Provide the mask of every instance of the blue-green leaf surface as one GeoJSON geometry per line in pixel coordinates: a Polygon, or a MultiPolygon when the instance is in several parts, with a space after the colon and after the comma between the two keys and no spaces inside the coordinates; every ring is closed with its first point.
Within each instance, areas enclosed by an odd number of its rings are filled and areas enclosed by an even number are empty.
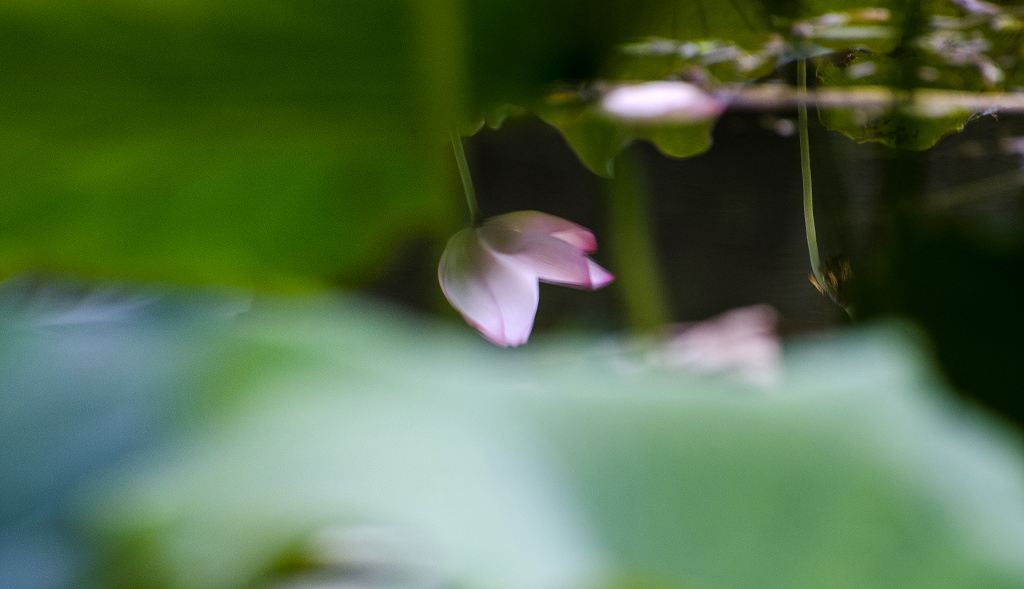
{"type": "MultiPolygon", "coordinates": [[[[440,577],[464,587],[693,587],[731,589],[770,587],[1012,588],[1024,583],[1024,472],[1018,436],[949,395],[911,329],[885,324],[786,347],[783,381],[767,390],[651,364],[644,345],[578,336],[553,338],[514,352],[490,347],[464,326],[443,327],[352,301],[286,308],[258,305],[228,333],[222,372],[208,393],[223,401],[145,469],[112,479],[99,492],[92,522],[118,559],[111,576],[125,587],[241,587],[296,572],[281,562],[317,563],[315,545],[325,533],[381,526],[424,547],[440,577]]],[[[341,548],[332,558],[357,567],[360,552],[341,548]]],[[[357,569],[328,568],[343,581],[357,569]]]]}

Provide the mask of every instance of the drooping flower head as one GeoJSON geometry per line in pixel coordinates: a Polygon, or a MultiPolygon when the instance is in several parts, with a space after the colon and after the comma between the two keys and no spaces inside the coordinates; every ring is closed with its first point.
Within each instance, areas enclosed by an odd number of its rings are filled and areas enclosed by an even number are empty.
{"type": "Polygon", "coordinates": [[[439,282],[448,301],[490,342],[503,346],[517,346],[526,342],[531,332],[539,300],[539,281],[593,290],[603,287],[613,280],[613,276],[585,255],[596,250],[596,240],[589,230],[564,219],[535,211],[521,211],[498,216],[488,220],[480,226],[466,229],[450,238],[439,264],[439,282]]]}

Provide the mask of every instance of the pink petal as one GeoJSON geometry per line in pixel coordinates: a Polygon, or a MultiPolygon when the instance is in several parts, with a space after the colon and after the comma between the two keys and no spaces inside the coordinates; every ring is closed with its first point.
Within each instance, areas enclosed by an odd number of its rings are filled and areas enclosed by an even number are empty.
{"type": "Polygon", "coordinates": [[[570,244],[583,252],[590,253],[597,249],[596,239],[591,231],[579,225],[558,217],[536,211],[519,211],[495,217],[488,222],[502,225],[510,230],[525,233],[537,233],[549,235],[570,244]]]}
{"type": "Polygon", "coordinates": [[[610,283],[614,280],[614,276],[595,262],[589,258],[586,258],[588,266],[591,289],[596,290],[602,288],[610,283]]]}
{"type": "Polygon", "coordinates": [[[505,264],[495,257],[495,264],[486,270],[484,280],[500,311],[503,327],[501,338],[487,338],[494,343],[505,346],[516,346],[526,343],[531,333],[539,302],[539,290],[536,275],[511,265],[505,264]]]}
{"type": "Polygon", "coordinates": [[[587,257],[575,247],[555,237],[538,233],[521,233],[510,230],[499,224],[489,224],[477,229],[481,241],[509,266],[514,266],[534,275],[541,281],[595,290],[607,284],[613,278],[610,274],[587,257]]]}
{"type": "Polygon", "coordinates": [[[682,121],[693,121],[713,118],[721,114],[725,106],[696,86],[685,82],[673,81],[653,81],[639,84],[619,86],[607,93],[602,101],[602,106],[606,112],[623,118],[640,119],[653,119],[664,118],[682,121]]]}
{"type": "Polygon", "coordinates": [[[755,384],[769,385],[779,380],[781,349],[775,330],[779,314],[771,307],[764,304],[732,310],[710,319],[686,326],[666,343],[660,361],[670,366],[684,367],[700,372],[729,372],[755,384]]]}
{"type": "Polygon", "coordinates": [[[536,274],[506,263],[488,249],[481,245],[475,229],[466,229],[453,236],[448,243],[439,265],[439,282],[447,299],[486,339],[500,346],[517,346],[526,342],[532,329],[539,298],[536,274]]]}

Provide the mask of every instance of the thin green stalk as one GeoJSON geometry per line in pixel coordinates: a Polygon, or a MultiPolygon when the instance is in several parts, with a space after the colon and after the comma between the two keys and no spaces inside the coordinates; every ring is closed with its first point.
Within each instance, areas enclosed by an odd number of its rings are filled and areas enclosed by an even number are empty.
{"type": "Polygon", "coordinates": [[[807,81],[806,60],[801,59],[797,65],[797,75],[798,89],[801,99],[798,105],[800,150],[805,227],[808,249],[813,275],[819,286],[832,296],[829,287],[823,279],[821,271],[821,262],[817,242],[814,217],[809,142],[807,106],[806,102],[807,90],[807,81]]]}
{"type": "Polygon", "coordinates": [[[645,205],[649,195],[649,188],[642,163],[634,149],[627,149],[616,160],[616,177],[606,184],[608,210],[610,255],[617,276],[615,285],[623,301],[628,319],[633,330],[640,333],[656,331],[672,320],[672,316],[669,299],[658,258],[650,216],[645,205]]]}
{"type": "Polygon", "coordinates": [[[452,132],[451,139],[453,148],[458,165],[461,180],[463,185],[465,197],[469,208],[471,225],[476,226],[480,224],[481,220],[480,210],[477,202],[475,192],[467,162],[463,145],[461,138],[458,134],[452,132]]]}

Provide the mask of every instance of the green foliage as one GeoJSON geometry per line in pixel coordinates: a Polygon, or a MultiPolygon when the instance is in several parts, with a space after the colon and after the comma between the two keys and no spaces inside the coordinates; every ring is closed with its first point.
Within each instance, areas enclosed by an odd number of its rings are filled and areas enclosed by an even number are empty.
{"type": "MultiPolygon", "coordinates": [[[[927,150],[948,134],[959,131],[976,114],[970,110],[951,108],[935,113],[928,113],[909,105],[887,110],[859,108],[837,108],[819,109],[819,118],[826,128],[840,132],[858,142],[875,141],[894,148],[917,150],[927,150]]],[[[845,87],[882,86],[895,83],[903,68],[916,66],[917,60],[855,52],[850,54],[841,66],[830,62],[823,62],[818,69],[818,78],[821,85],[828,88],[845,87]],[[854,79],[847,73],[858,69],[868,74],[854,79]]]]}
{"type": "Polygon", "coordinates": [[[0,133],[0,207],[0,274],[30,269],[193,282],[224,282],[278,287],[355,281],[371,273],[395,242],[415,234],[446,234],[459,216],[449,177],[448,132],[486,105],[535,99],[555,79],[592,76],[605,52],[635,19],[623,18],[643,5],[611,1],[585,7],[573,2],[479,2],[462,5],[446,0],[358,0],[347,2],[260,0],[241,4],[217,0],[162,2],[79,0],[64,3],[0,1],[0,64],[4,72],[0,133]]]}
{"type": "Polygon", "coordinates": [[[4,214],[0,223],[0,270],[51,269],[105,275],[282,286],[334,279],[349,280],[367,272],[385,246],[409,231],[431,231],[445,224],[451,214],[443,191],[444,151],[428,115],[434,89],[421,76],[417,30],[410,2],[211,2],[131,3],[84,1],[69,3],[0,2],[4,92],[0,94],[0,170],[5,179],[0,194],[4,214]]]}
{"type": "MultiPolygon", "coordinates": [[[[730,0],[726,2],[709,2],[705,0],[676,1],[661,4],[646,29],[648,35],[661,38],[693,41],[712,40],[728,41],[748,50],[759,49],[770,34],[790,35],[789,26],[798,20],[819,17],[826,14],[853,13],[866,9],[887,9],[891,17],[890,23],[899,30],[907,13],[907,3],[899,0],[811,0],[807,1],[785,0],[730,0]]],[[[928,4],[942,5],[941,1],[928,4]]],[[[861,43],[861,39],[855,39],[855,43],[861,43]]]]}
{"type": "MultiPolygon", "coordinates": [[[[459,218],[446,143],[450,128],[469,133],[481,112],[496,126],[514,103],[534,108],[555,81],[585,82],[601,75],[613,79],[660,79],[695,65],[677,56],[614,57],[615,44],[659,37],[760,49],[771,34],[790,34],[793,23],[829,12],[851,12],[870,7],[889,8],[894,31],[902,27],[902,4],[836,0],[809,2],[738,0],[717,3],[604,0],[583,4],[569,0],[492,1],[404,0],[329,2],[322,0],[259,0],[242,4],[218,0],[139,2],[127,0],[76,0],[69,2],[5,0],[0,1],[0,64],[4,72],[0,133],[0,207],[0,275],[28,269],[192,282],[221,282],[274,286],[353,283],[369,275],[396,242],[412,233],[445,234],[459,218]]],[[[592,104],[537,107],[565,136],[587,166],[605,177],[623,144],[645,138],[673,157],[687,157],[708,149],[710,125],[620,124],[596,112],[592,104]]],[[[861,123],[840,112],[822,120],[852,137],[921,149],[966,120],[966,113],[928,121],[906,117],[861,123]]],[[[990,40],[993,63],[1020,62],[1019,45],[1012,27],[996,34],[982,21],[963,32],[990,40]]],[[[729,61],[706,65],[707,71],[729,83],[769,74],[777,55],[744,69],[729,61]]],[[[979,85],[979,66],[942,67],[941,78],[956,88],[979,85]]],[[[957,15],[948,5],[930,3],[921,9],[957,15]]],[[[1023,68],[1006,70],[1004,84],[1016,83],[1023,68]]]]}
{"type": "Polygon", "coordinates": [[[756,48],[763,42],[766,34],[773,31],[765,4],[757,0],[738,0],[727,2],[706,2],[702,1],[666,2],[662,4],[662,13],[657,16],[656,21],[659,25],[651,31],[652,35],[666,38],[695,40],[712,39],[726,39],[748,48],[756,48]]]}
{"type": "Polygon", "coordinates": [[[860,143],[871,141],[879,142],[889,147],[914,150],[924,150],[933,146],[946,135],[962,130],[963,126],[974,116],[973,112],[957,110],[942,116],[924,116],[916,114],[910,109],[872,113],[848,109],[821,109],[818,114],[823,125],[830,130],[838,131],[860,143]]]}
{"type": "Polygon", "coordinates": [[[619,175],[614,181],[607,182],[605,195],[610,221],[608,240],[617,272],[616,284],[622,294],[623,306],[631,328],[638,332],[656,332],[672,321],[672,313],[652,229],[654,225],[647,206],[651,196],[647,175],[641,158],[634,149],[623,154],[619,159],[619,175]]]}
{"type": "Polygon", "coordinates": [[[894,326],[867,328],[830,339],[793,344],[787,352],[783,382],[762,390],[651,363],[653,348],[627,343],[597,345],[577,339],[537,342],[528,350],[498,352],[462,326],[459,333],[351,302],[277,309],[258,304],[245,322],[230,330],[216,362],[237,380],[223,379],[209,392],[235,400],[180,436],[148,469],[112,479],[95,494],[93,528],[116,556],[107,571],[118,587],[217,589],[257,585],[294,567],[346,563],[359,572],[361,551],[316,552],[323,532],[377,525],[425,544],[446,581],[466,588],[567,587],[758,589],[762,588],[1018,588],[1024,581],[1021,563],[1024,492],[1018,439],[952,400],[908,331],[894,326]],[[267,349],[279,349],[288,362],[265,363],[267,349]],[[259,365],[248,356],[259,349],[259,365]]]}
{"type": "Polygon", "coordinates": [[[837,55],[832,62],[823,63],[818,70],[819,84],[825,88],[875,87],[893,89],[902,92],[907,104],[886,111],[865,109],[833,109],[821,111],[821,120],[829,128],[840,132],[859,142],[876,141],[891,147],[919,150],[928,149],[944,136],[960,130],[975,114],[976,110],[952,105],[933,104],[926,109],[910,104],[913,90],[921,88],[973,92],[1009,89],[1013,87],[1021,65],[1020,40],[1024,24],[1016,13],[988,3],[989,13],[970,12],[956,8],[953,3],[923,2],[919,11],[897,16],[892,31],[901,33],[900,45],[882,49],[875,47],[862,48],[837,55]],[[914,13],[918,21],[909,21],[914,13]]]}
{"type": "Polygon", "coordinates": [[[567,104],[549,106],[541,109],[540,116],[560,131],[579,158],[592,172],[607,178],[614,176],[614,160],[625,146],[637,139],[648,140],[670,157],[688,157],[702,153],[711,147],[711,131],[715,120],[693,123],[630,123],[613,118],[601,111],[597,106],[571,102],[567,104]]]}
{"type": "Polygon", "coordinates": [[[466,4],[466,16],[469,78],[467,84],[475,108],[491,109],[506,103],[533,104],[553,81],[589,80],[597,75],[614,44],[651,33],[648,26],[651,12],[664,3],[653,0],[594,0],[587,2],[568,0],[469,0],[466,4]]]}

